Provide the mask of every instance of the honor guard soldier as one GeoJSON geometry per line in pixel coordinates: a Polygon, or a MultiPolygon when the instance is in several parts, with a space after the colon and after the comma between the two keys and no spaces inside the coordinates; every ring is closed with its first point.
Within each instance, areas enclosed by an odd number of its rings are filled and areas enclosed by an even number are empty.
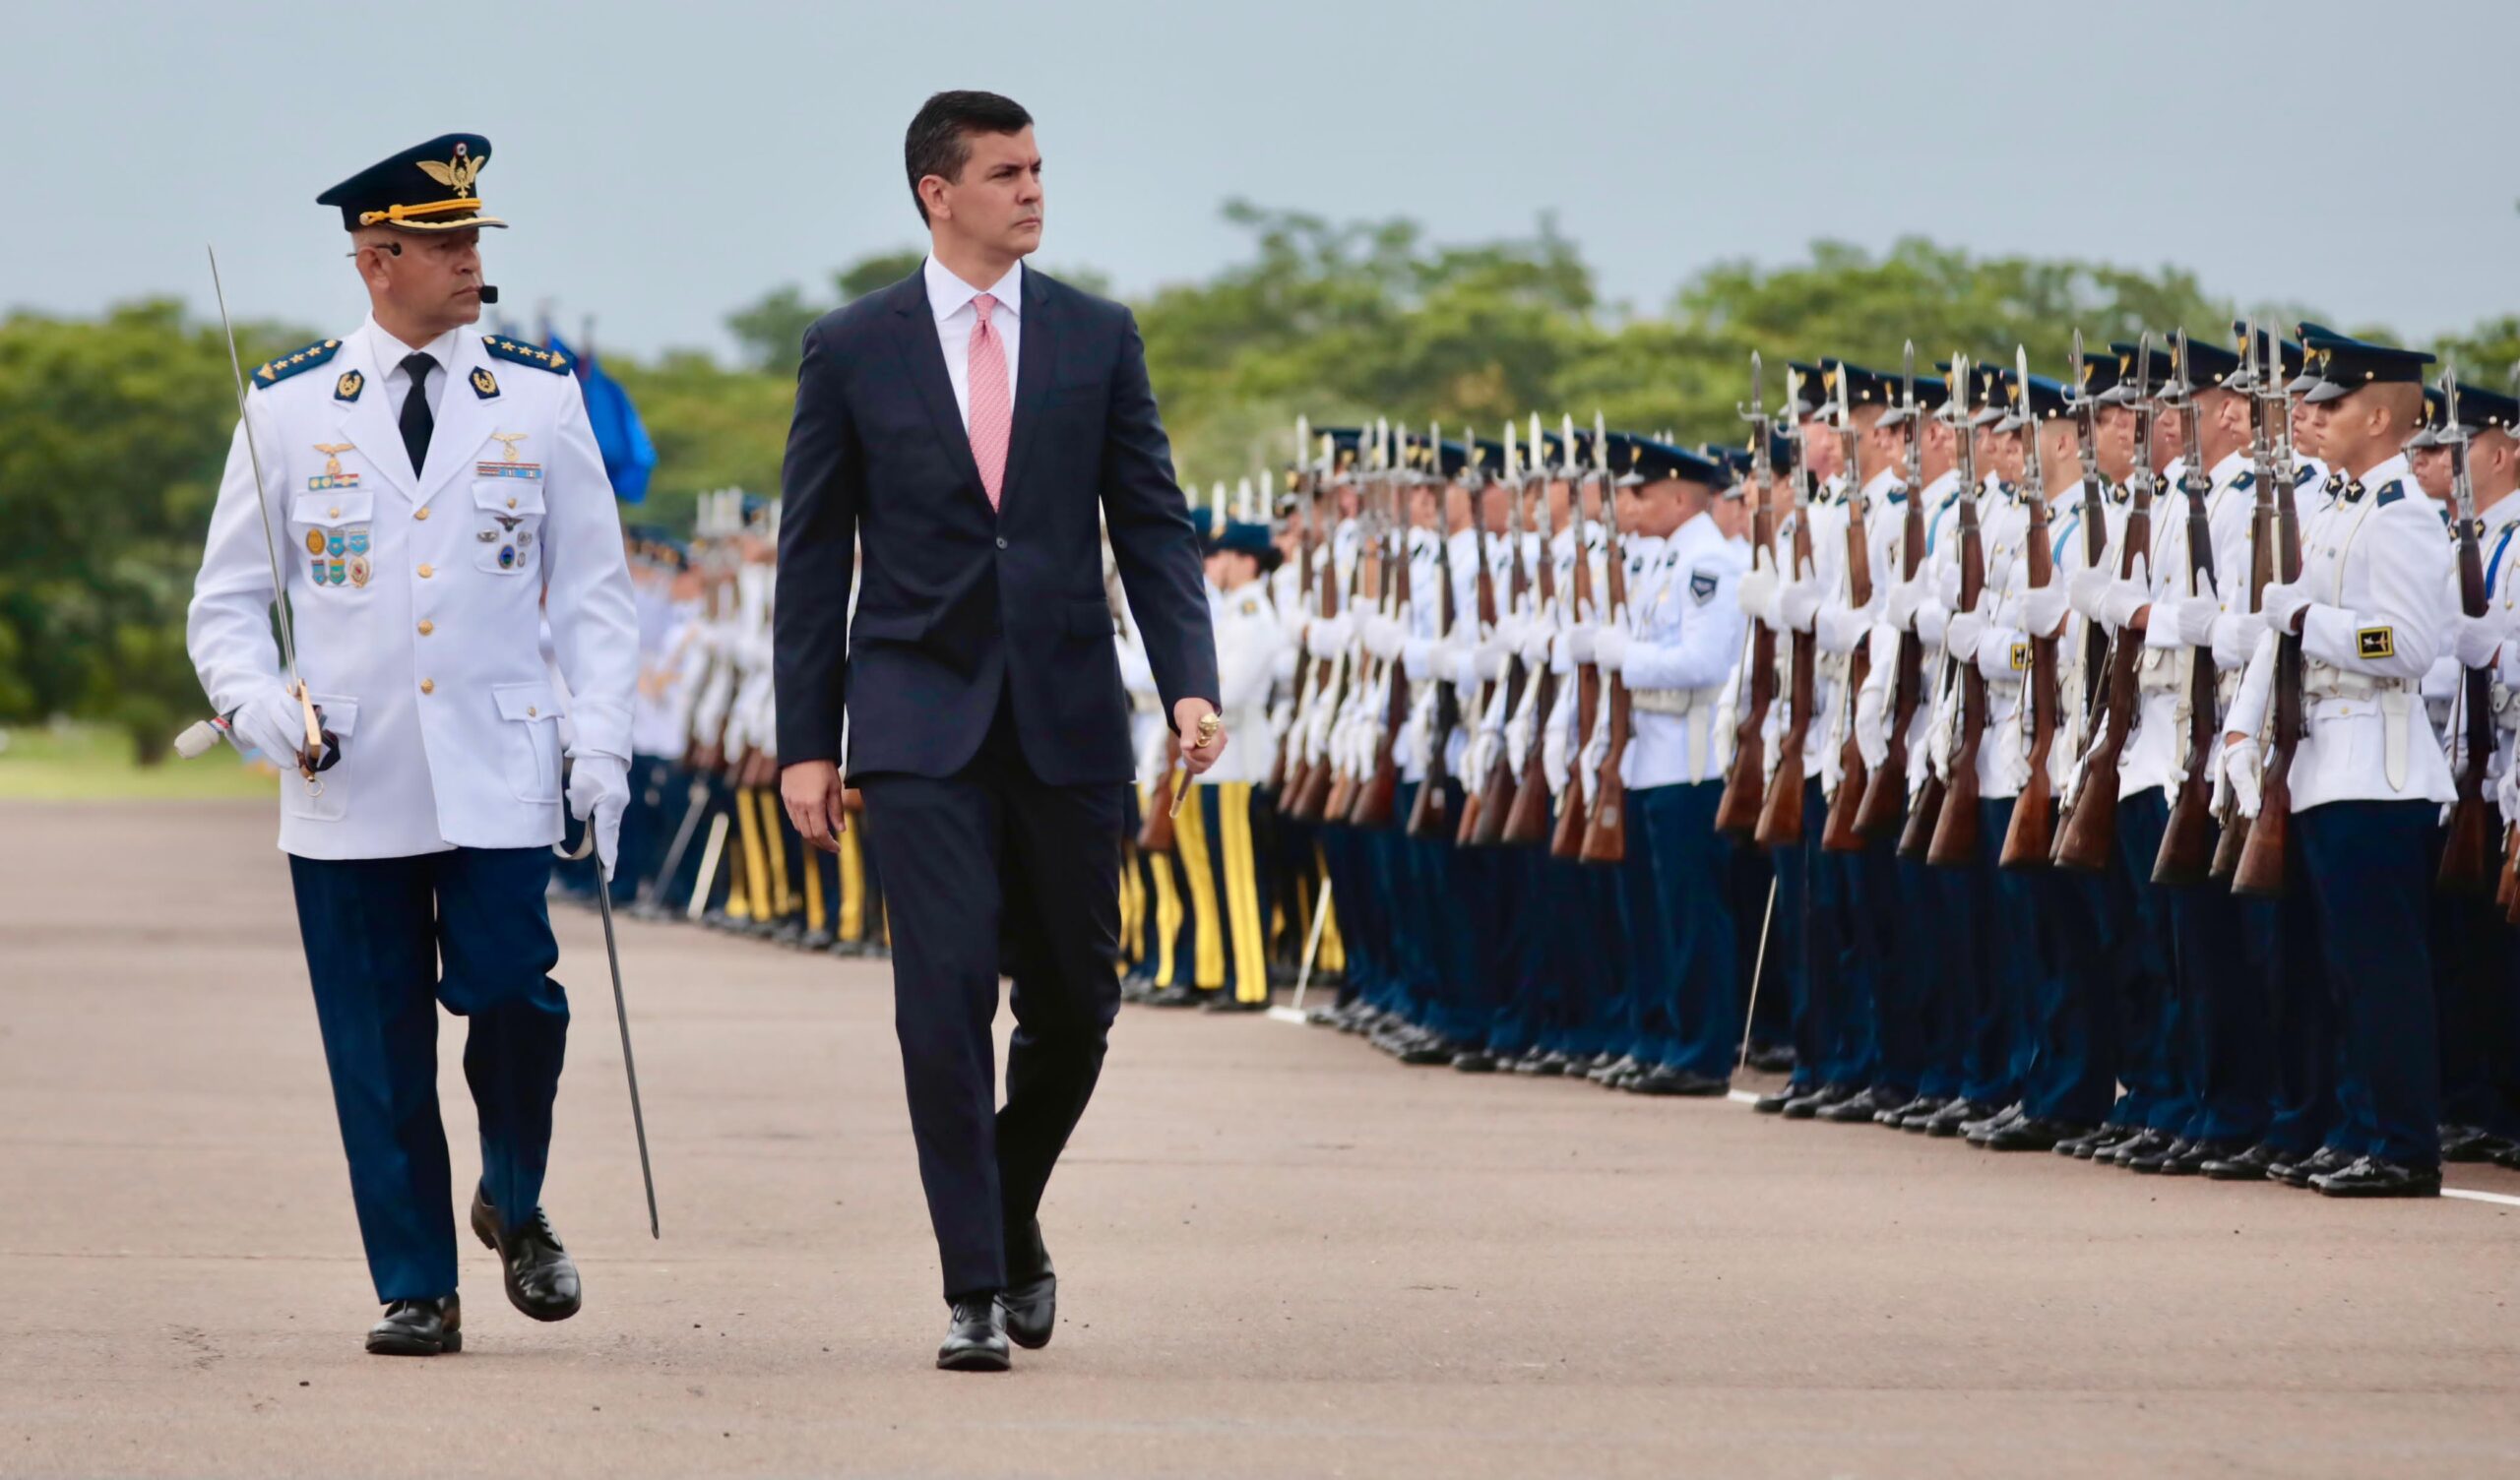
{"type": "Polygon", "coordinates": [[[366,1338],[369,1352],[416,1356],[459,1350],[463,1341],[448,1150],[437,1108],[436,1006],[471,1018],[465,1061],[479,1119],[483,1167],[470,1201],[472,1230],[501,1256],[509,1301],[535,1320],[564,1320],[580,1307],[580,1278],[541,1209],[540,1196],[568,1018],[544,897],[564,809],[591,821],[607,867],[626,799],[639,639],[614,501],[570,360],[534,344],[470,332],[484,299],[477,233],[491,225],[476,188],[491,148],[480,136],[456,133],[397,154],[317,198],[341,211],[373,310],[362,326],[260,365],[227,460],[189,614],[188,647],[204,688],[238,739],[284,766],[280,822],[370,1275],[387,1313],[366,1338]],[[293,620],[298,674],[339,761],[315,772],[300,700],[278,670],[272,625],[275,562],[293,620]],[[537,615],[547,610],[561,688],[537,647],[537,615]]]}
{"type": "MultiPolygon", "coordinates": [[[[1269,746],[1257,743],[1237,748],[1190,784],[1175,829],[1182,870],[1201,869],[1204,877],[1190,881],[1199,1001],[1211,1011],[1265,1011],[1270,1000],[1265,937],[1271,904],[1254,828],[1255,797],[1274,760],[1269,746]]],[[[1281,558],[1265,524],[1231,521],[1223,526],[1207,559],[1209,578],[1222,599],[1215,630],[1221,704],[1229,733],[1266,736],[1269,695],[1281,652],[1288,645],[1264,580],[1281,558]]],[[[1172,777],[1166,777],[1159,798],[1168,805],[1172,777]]]]}
{"type": "Polygon", "coordinates": [[[2440,1191],[2438,1056],[2428,935],[2436,817],[2456,793],[2441,743],[2421,701],[2420,680],[2452,640],[2451,555],[2440,509],[2416,486],[2402,447],[2423,417],[2422,367],[2431,356],[2346,338],[2307,338],[2321,379],[2304,397],[2320,453],[2343,484],[2302,532],[2300,580],[2267,586],[2261,607],[2265,630],[2227,721],[2224,776],[2250,828],[2252,850],[2271,837],[2281,842],[2281,936],[2299,968],[2285,971],[2279,1017],[2337,1015],[2308,1058],[2336,1065],[2332,1082],[2307,1088],[2331,1124],[2320,1149],[2304,1161],[2269,1166],[2269,1176],[2338,1197],[2432,1197],[2440,1191]],[[2296,706],[2304,721],[2299,737],[2267,734],[2262,723],[2275,711],[2296,706]],[[2278,778],[2288,794],[2288,817],[2263,804],[2278,778]]]}

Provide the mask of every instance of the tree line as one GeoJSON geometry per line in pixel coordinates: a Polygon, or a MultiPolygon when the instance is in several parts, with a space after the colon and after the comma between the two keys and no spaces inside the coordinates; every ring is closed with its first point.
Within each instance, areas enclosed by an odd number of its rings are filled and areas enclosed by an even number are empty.
{"type": "MultiPolygon", "coordinates": [[[[1691,276],[1658,308],[1607,303],[1579,249],[1544,216],[1528,236],[1465,245],[1437,244],[1411,220],[1346,221],[1234,202],[1225,212],[1251,241],[1244,258],[1201,280],[1165,286],[1132,298],[1183,480],[1200,488],[1284,462],[1295,414],[1321,425],[1378,415],[1494,433],[1507,416],[1602,410],[1613,426],[1670,431],[1685,441],[1735,440],[1751,349],[1774,361],[1833,354],[1890,369],[1911,338],[1923,363],[1960,351],[2008,361],[2017,342],[2050,373],[2062,373],[2075,328],[2093,344],[2177,327],[2221,339],[2234,317],[2317,321],[2387,339],[2388,328],[2303,306],[2216,296],[2182,269],[1986,256],[1914,237],[1878,253],[1825,240],[1786,265],[1721,262],[1691,276]]],[[[126,729],[149,759],[203,704],[183,648],[183,611],[233,422],[233,388],[217,323],[172,300],[150,298],[80,319],[18,311],[0,323],[0,724],[71,715],[126,729]]],[[[800,335],[818,314],[914,272],[921,253],[907,248],[861,257],[817,289],[783,285],[727,316],[734,362],[683,349],[642,360],[606,352],[604,366],[634,397],[660,455],[649,502],[630,517],[681,527],[701,491],[729,486],[776,490],[800,335]]],[[[2427,348],[2455,348],[2469,377],[2497,384],[2520,352],[2520,314],[2501,314],[2427,348]]],[[[239,325],[247,364],[319,337],[302,325],[239,325]]],[[[1103,291],[1099,274],[1049,264],[1053,275],[1103,291]]]]}

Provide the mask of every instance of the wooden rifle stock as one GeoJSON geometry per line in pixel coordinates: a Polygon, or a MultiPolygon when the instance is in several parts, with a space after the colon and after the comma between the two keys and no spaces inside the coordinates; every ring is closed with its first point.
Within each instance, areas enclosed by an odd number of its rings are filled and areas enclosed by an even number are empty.
{"type": "MultiPolygon", "coordinates": [[[[1439,674],[1429,680],[1432,699],[1428,719],[1426,774],[1415,797],[1405,831],[1407,836],[1419,839],[1451,836],[1450,791],[1452,783],[1448,761],[1451,736],[1458,726],[1460,709],[1457,690],[1451,681],[1439,674]]],[[[1438,530],[1438,596],[1437,647],[1439,653],[1454,637],[1459,614],[1454,600],[1449,532],[1441,528],[1445,519],[1439,494],[1438,530]]]]}
{"type": "MultiPolygon", "coordinates": [[[[2056,839],[2052,861],[2058,866],[2089,872],[2107,869],[2113,851],[2115,816],[2120,793],[2119,762],[2140,706],[2137,669],[2143,647],[2141,635],[2128,627],[2110,637],[2102,709],[2096,733],[2089,735],[2072,805],[2056,839]]],[[[2138,554],[2150,554],[2150,493],[2147,481],[2139,485],[2125,525],[2119,570],[2120,579],[2132,578],[2138,554]]]]}
{"type": "MultiPolygon", "coordinates": [[[[2301,638],[2289,632],[2278,638],[2270,705],[2273,744],[2263,770],[2260,808],[2244,838],[2232,879],[2234,893],[2260,897],[2280,896],[2286,885],[2290,801],[2289,771],[2305,722],[2301,638]]],[[[2298,518],[2293,498],[2279,490],[2274,520],[2276,555],[2286,583],[2300,580],[2300,560],[2298,518]]]]}
{"type": "MultiPolygon", "coordinates": [[[[1544,733],[1558,696],[1558,679],[1545,658],[1529,680],[1540,687],[1530,701],[1535,720],[1528,750],[1509,807],[1502,809],[1501,843],[1510,846],[1537,846],[1550,841],[1550,793],[1544,757],[1544,733]]],[[[1535,576],[1535,621],[1552,621],[1556,599],[1554,585],[1554,520],[1549,504],[1548,479],[1539,478],[1542,493],[1539,502],[1541,538],[1535,576]]]]}
{"type": "MultiPolygon", "coordinates": [[[[1483,777],[1472,777],[1456,843],[1463,846],[1485,847],[1499,844],[1515,798],[1515,776],[1508,746],[1499,732],[1483,777]]],[[[1480,730],[1484,732],[1487,712],[1493,708],[1509,723],[1528,680],[1519,651],[1504,654],[1501,675],[1489,686],[1477,718],[1480,730]]],[[[1522,609],[1527,591],[1519,513],[1521,490],[1508,483],[1508,496],[1515,501],[1508,530],[1511,583],[1505,611],[1522,609]]],[[[1480,570],[1478,590],[1483,632],[1493,633],[1499,620],[1493,577],[1484,544],[1484,524],[1480,524],[1480,570]]]]}
{"type": "MultiPolygon", "coordinates": [[[[1600,709],[1601,679],[1597,666],[1587,663],[1577,665],[1577,735],[1570,749],[1569,776],[1549,842],[1550,856],[1571,861],[1580,860],[1583,841],[1589,827],[1589,807],[1577,772],[1582,746],[1588,741],[1600,709]]],[[[1584,478],[1576,477],[1570,503],[1574,535],[1574,560],[1570,583],[1575,615],[1579,622],[1593,605],[1591,566],[1582,502],[1584,478]]]]}
{"type": "Polygon", "coordinates": [[[1165,764],[1149,792],[1145,805],[1137,844],[1142,853],[1168,854],[1175,850],[1176,832],[1170,804],[1180,753],[1178,735],[1167,737],[1165,764]]]}
{"type": "MultiPolygon", "coordinates": [[[[1622,676],[1603,676],[1606,705],[1606,743],[1597,779],[1596,799],[1581,845],[1580,859],[1586,863],[1616,864],[1625,861],[1625,791],[1622,773],[1624,757],[1632,735],[1632,695],[1622,676]]],[[[1606,529],[1606,606],[1609,625],[1625,623],[1628,599],[1622,535],[1617,523],[1615,493],[1606,487],[1604,495],[1606,529]]]]}
{"type": "MultiPolygon", "coordinates": [[[[1924,854],[1927,864],[1938,867],[1975,867],[1982,842],[1980,756],[1989,711],[1985,680],[1976,656],[1953,655],[1961,682],[1961,705],[1943,788],[1938,794],[1920,798],[1919,816],[1931,818],[1924,854]]],[[[1985,574],[1975,470],[1964,462],[1962,500],[1957,524],[1960,567],[1959,612],[1976,611],[1983,598],[1985,574]]]]}
{"type": "MultiPolygon", "coordinates": [[[[1843,700],[1845,730],[1840,753],[1841,778],[1825,815],[1821,847],[1830,852],[1858,852],[1864,842],[1856,824],[1871,781],[1857,734],[1857,716],[1859,695],[1870,675],[1869,632],[1860,637],[1849,656],[1843,700]]],[[[1855,482],[1861,475],[1851,451],[1848,461],[1849,518],[1847,534],[1848,591],[1851,606],[1858,611],[1871,603],[1869,539],[1865,529],[1864,496],[1855,482]]]]}
{"type": "MultiPolygon", "coordinates": [[[[1805,833],[1805,753],[1815,706],[1814,675],[1817,653],[1814,634],[1796,630],[1791,640],[1792,674],[1789,691],[1787,719],[1778,738],[1778,762],[1768,786],[1754,837],[1759,845],[1769,849],[1799,845],[1805,833]]],[[[1809,569],[1812,558],[1809,507],[1798,485],[1794,527],[1790,541],[1790,568],[1796,576],[1809,569]]]]}
{"type": "MultiPolygon", "coordinates": [[[[2211,648],[2200,648],[2190,652],[2188,755],[2186,774],[2175,792],[2151,878],[2158,885],[2180,887],[2202,883],[2210,876],[2215,848],[2211,770],[2220,749],[2219,683],[2211,648]]],[[[2213,577],[2210,517],[2206,502],[2211,483],[2191,456],[2180,485],[2185,498],[2185,538],[2189,547],[2190,594],[2203,595],[2213,577]]],[[[2164,619],[2158,606],[2152,620],[2164,619]]]]}
{"type": "MultiPolygon", "coordinates": [[[[1899,634],[1887,755],[1869,786],[1856,821],[1856,831],[1867,839],[1899,832],[1903,808],[1908,801],[1911,761],[1910,733],[1923,691],[1922,645],[1912,620],[1899,634]]],[[[1908,492],[1902,531],[1902,580],[1913,583],[1921,565],[1926,533],[1921,487],[1908,492]]],[[[1912,426],[1911,436],[1922,437],[1922,426],[1912,426]]]]}
{"type": "MultiPolygon", "coordinates": [[[[1767,783],[1765,729],[1776,694],[1777,640],[1773,628],[1752,617],[1744,674],[1735,689],[1739,711],[1734,729],[1734,754],[1713,824],[1719,832],[1744,840],[1756,838],[1767,783]]],[[[1755,552],[1774,549],[1774,524],[1770,506],[1773,483],[1760,491],[1760,500],[1752,514],[1752,547],[1755,552]]]]}
{"type": "MultiPolygon", "coordinates": [[[[1999,867],[2019,869],[2048,866],[2054,844],[2055,811],[2051,767],[2059,719],[2059,676],[2056,636],[2030,637],[2030,666],[2024,694],[2033,717],[2027,760],[2028,773],[2020,789],[1998,856],[1999,867]]],[[[2026,488],[2028,526],[2025,542],[2026,584],[2033,588],[2050,586],[2056,579],[2045,489],[2026,488]]],[[[2041,434],[2035,423],[2025,434],[2034,438],[2041,434]]]]}
{"type": "MultiPolygon", "coordinates": [[[[2464,743],[2435,884],[2443,890],[2464,893],[2483,892],[2490,868],[2485,793],[2486,773],[2495,746],[2495,728],[2491,709],[2491,671],[2474,667],[2461,672],[2460,702],[2464,743]]],[[[2480,527],[2467,464],[2465,433],[2457,418],[2456,384],[2445,369],[2443,389],[2451,415],[2447,416],[2456,514],[2457,561],[2463,613],[2471,618],[2484,617],[2490,609],[2480,545],[2480,527]]]]}

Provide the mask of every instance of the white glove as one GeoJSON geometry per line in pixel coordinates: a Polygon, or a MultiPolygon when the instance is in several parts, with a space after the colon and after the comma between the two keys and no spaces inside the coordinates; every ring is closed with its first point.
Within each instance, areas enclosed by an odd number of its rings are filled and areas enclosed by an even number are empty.
{"type": "Polygon", "coordinates": [[[1548,623],[1533,620],[1527,624],[1520,641],[1520,651],[1527,668],[1538,669],[1548,665],[1554,631],[1548,623]]]}
{"type": "Polygon", "coordinates": [[[1963,662],[1975,659],[1987,626],[1986,618],[1981,613],[1972,611],[1955,614],[1946,626],[1944,649],[1954,658],[1963,662]]]}
{"type": "Polygon", "coordinates": [[[2311,602],[2311,596],[2301,584],[2269,583],[2261,595],[2260,612],[2268,626],[2281,633],[2291,632],[2298,617],[2311,602]]]}
{"type": "Polygon", "coordinates": [[[1318,619],[1311,623],[1306,635],[1306,647],[1315,658],[1331,658],[1345,651],[1354,643],[1354,624],[1353,616],[1343,614],[1318,619]]]}
{"type": "Polygon", "coordinates": [[[1811,632],[1824,596],[1816,581],[1797,580],[1784,585],[1777,591],[1776,610],[1779,623],[1786,628],[1798,632],[1811,632]]]}
{"type": "MultiPolygon", "coordinates": [[[[1404,640],[1398,646],[1396,654],[1406,677],[1412,683],[1422,682],[1436,676],[1438,652],[1448,659],[1452,650],[1429,640],[1404,640]]],[[[1448,670],[1451,665],[1447,660],[1441,665],[1448,670]]]]}
{"type": "Polygon", "coordinates": [[[2520,821],[2520,764],[2507,768],[2497,783],[2495,798],[2500,817],[2506,826],[2515,821],[2520,821]]]}
{"type": "Polygon", "coordinates": [[[1400,656],[1406,638],[1406,631],[1396,619],[1377,613],[1368,613],[1359,620],[1365,648],[1372,656],[1388,661],[1400,656]]]}
{"type": "Polygon", "coordinates": [[[2502,618],[2489,611],[2487,616],[2473,618],[2460,613],[2452,618],[2452,648],[2460,667],[2471,669],[2486,668],[2493,664],[2495,654],[2501,646],[2505,631],[2502,618]]]}
{"type": "Polygon", "coordinates": [[[1509,615],[1499,620],[1492,629],[1491,637],[1503,653],[1520,653],[1525,649],[1532,621],[1527,615],[1509,615]]]}
{"type": "Polygon", "coordinates": [[[2113,629],[2126,630],[2138,611],[2150,604],[2151,594],[2148,583],[2140,576],[2111,582],[2101,601],[2102,622],[2113,629]]]}
{"type": "Polygon", "coordinates": [[[591,826],[603,877],[608,881],[613,875],[620,825],[629,798],[628,761],[599,752],[572,757],[567,799],[571,816],[591,826]]]}
{"type": "Polygon", "coordinates": [[[1762,560],[1756,567],[1742,576],[1736,586],[1736,599],[1742,611],[1750,617],[1772,628],[1777,625],[1777,603],[1779,588],[1779,579],[1776,571],[1762,560]]]}
{"type": "Polygon", "coordinates": [[[1881,692],[1869,686],[1858,695],[1854,717],[1854,729],[1858,751],[1866,767],[1876,772],[1886,761],[1889,752],[1885,709],[1881,692]]]}
{"type": "Polygon", "coordinates": [[[2226,745],[2222,759],[2222,774],[2240,816],[2254,819],[2258,815],[2261,801],[2260,760],[2255,743],[2245,739],[2238,743],[2226,745]]]}
{"type": "Polygon", "coordinates": [[[2233,669],[2244,667],[2252,658],[2260,640],[2268,629],[2262,613],[2246,612],[2232,612],[2225,614],[2213,624],[2212,645],[2218,668],[2233,669]]]}
{"type": "Polygon", "coordinates": [[[1594,663],[1605,673],[1616,674],[1623,671],[1623,662],[1630,641],[1630,634],[1622,628],[1612,625],[1597,629],[1592,636],[1592,654],[1594,663]]]}
{"type": "MultiPolygon", "coordinates": [[[[2208,648],[2211,644],[2215,624],[2222,614],[2218,596],[2208,592],[2188,597],[2178,602],[2175,617],[2176,631],[2180,643],[2191,648],[2208,648]]],[[[2157,611],[2156,620],[2161,618],[2157,611]]]]}
{"type": "Polygon", "coordinates": [[[2093,567],[2075,571],[2068,580],[2069,602],[2072,610],[2089,621],[2101,621],[2102,602],[2114,580],[2106,569],[2093,567]]]}
{"type": "Polygon", "coordinates": [[[1590,624],[1581,624],[1570,629],[1568,633],[1568,652],[1571,662],[1578,666],[1594,662],[1594,643],[1598,629],[1590,624]]]}
{"type": "Polygon", "coordinates": [[[1510,646],[1499,637],[1472,645],[1466,656],[1467,665],[1474,674],[1474,682],[1482,683],[1493,682],[1501,676],[1510,646]]]}
{"type": "Polygon", "coordinates": [[[1962,575],[1959,564],[1956,560],[1941,568],[1934,585],[1934,594],[1940,605],[1948,611],[1956,610],[1961,606],[1962,575]]]}
{"type": "Polygon", "coordinates": [[[1893,628],[1904,632],[1913,630],[1917,613],[1925,596],[1924,579],[1922,575],[1915,580],[1902,580],[1892,585],[1885,600],[1885,618],[1893,628]]]}
{"type": "Polygon", "coordinates": [[[2068,590],[2063,584],[2051,580],[2048,585],[2029,587],[2022,595],[2020,605],[2025,630],[2033,637],[2052,637],[2060,628],[2069,604],[2068,590]]]}
{"type": "Polygon", "coordinates": [[[277,681],[251,695],[228,718],[231,734],[283,771],[297,770],[305,743],[302,706],[277,681]]]}

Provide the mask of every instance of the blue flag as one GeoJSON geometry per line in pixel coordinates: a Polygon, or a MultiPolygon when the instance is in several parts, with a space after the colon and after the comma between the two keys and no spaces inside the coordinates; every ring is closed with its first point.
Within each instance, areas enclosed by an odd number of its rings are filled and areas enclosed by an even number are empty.
{"type": "Polygon", "coordinates": [[[593,354],[577,354],[555,334],[545,334],[547,346],[570,355],[580,378],[591,422],[615,495],[621,503],[643,503],[658,456],[632,401],[620,385],[603,372],[593,354]]]}

